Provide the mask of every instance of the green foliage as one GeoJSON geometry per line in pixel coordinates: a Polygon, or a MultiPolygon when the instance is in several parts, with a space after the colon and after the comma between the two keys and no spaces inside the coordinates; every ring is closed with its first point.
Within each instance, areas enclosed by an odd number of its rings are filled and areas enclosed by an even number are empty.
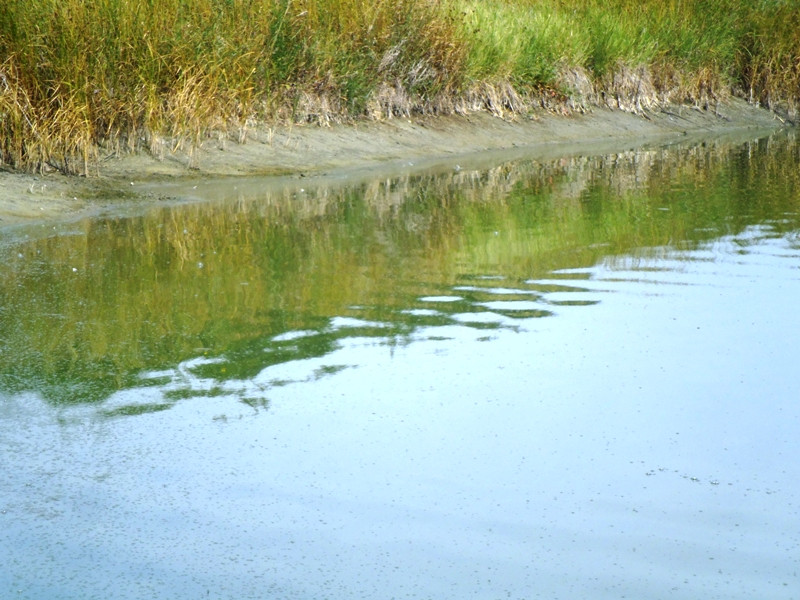
{"type": "Polygon", "coordinates": [[[608,4],[587,3],[581,18],[587,23],[588,36],[590,41],[587,66],[596,76],[601,77],[610,73],[621,63],[635,67],[651,63],[656,51],[656,42],[639,12],[623,8],[609,10],[608,4]]]}
{"type": "Polygon", "coordinates": [[[663,87],[678,86],[685,97],[695,98],[711,89],[734,88],[755,102],[797,102],[800,97],[800,5],[787,1],[575,0],[196,0],[6,0],[0,4],[0,162],[21,168],[40,168],[48,164],[66,172],[87,171],[99,148],[162,151],[166,140],[196,146],[209,131],[226,132],[241,140],[252,122],[322,120],[360,116],[381,100],[382,88],[402,89],[405,105],[391,108],[406,113],[456,102],[480,84],[509,84],[526,93],[562,88],[561,76],[567,69],[583,69],[598,87],[608,86],[622,69],[649,68],[663,87]]]}
{"type": "Polygon", "coordinates": [[[507,2],[491,3],[479,0],[473,0],[458,4],[463,18],[461,33],[469,49],[466,67],[469,79],[475,81],[509,80],[520,86],[541,87],[554,85],[560,64],[582,64],[588,48],[588,39],[578,31],[570,15],[553,4],[522,2],[507,2]]]}

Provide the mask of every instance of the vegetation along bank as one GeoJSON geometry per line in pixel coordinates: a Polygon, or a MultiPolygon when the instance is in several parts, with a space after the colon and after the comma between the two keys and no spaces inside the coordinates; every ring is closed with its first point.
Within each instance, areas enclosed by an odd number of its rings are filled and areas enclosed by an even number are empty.
{"type": "Polygon", "coordinates": [[[568,114],[601,105],[639,113],[660,105],[689,103],[710,110],[731,95],[774,110],[783,119],[796,120],[800,93],[800,3],[793,0],[705,0],[697,3],[678,0],[318,0],[5,0],[0,5],[0,168],[33,171],[49,169],[86,174],[105,157],[141,150],[160,156],[182,146],[190,152],[211,135],[244,143],[252,129],[299,123],[324,123],[425,114],[458,114],[482,110],[501,115],[548,111],[568,114]]]}

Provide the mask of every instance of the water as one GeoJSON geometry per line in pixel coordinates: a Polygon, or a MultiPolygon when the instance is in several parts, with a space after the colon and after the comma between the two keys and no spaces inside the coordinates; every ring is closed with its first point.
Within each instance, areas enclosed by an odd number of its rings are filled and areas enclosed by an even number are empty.
{"type": "Polygon", "coordinates": [[[102,219],[12,231],[0,247],[0,469],[0,597],[29,599],[148,598],[487,598],[799,598],[800,374],[795,365],[800,326],[800,145],[787,135],[740,143],[715,143],[541,163],[529,160],[360,181],[290,182],[200,182],[196,194],[214,201],[171,203],[102,219]]]}

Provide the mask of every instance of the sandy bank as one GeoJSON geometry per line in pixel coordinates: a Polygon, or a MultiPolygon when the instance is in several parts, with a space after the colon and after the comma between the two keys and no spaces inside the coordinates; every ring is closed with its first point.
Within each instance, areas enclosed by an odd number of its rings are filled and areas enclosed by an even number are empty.
{"type": "Polygon", "coordinates": [[[579,153],[591,154],[608,153],[645,144],[666,143],[689,136],[710,137],[741,130],[764,131],[780,128],[783,124],[772,113],[732,99],[711,112],[688,107],[672,107],[639,115],[597,108],[586,114],[563,116],[548,114],[506,120],[482,112],[464,117],[460,116],[369,121],[328,127],[309,126],[253,131],[244,145],[227,140],[207,140],[192,161],[185,152],[166,152],[161,160],[149,155],[107,156],[100,161],[96,175],[88,178],[67,177],[54,173],[34,176],[0,171],[0,229],[23,223],[69,219],[139,200],[153,202],[153,183],[188,183],[199,178],[252,175],[314,175],[332,171],[375,169],[393,165],[452,161],[482,153],[516,149],[527,157],[544,159],[579,153]]]}

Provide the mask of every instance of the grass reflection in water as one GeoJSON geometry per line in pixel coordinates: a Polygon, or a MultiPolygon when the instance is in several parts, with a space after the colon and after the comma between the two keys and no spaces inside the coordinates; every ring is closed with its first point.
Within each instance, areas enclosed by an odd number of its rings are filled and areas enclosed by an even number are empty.
{"type": "MultiPolygon", "coordinates": [[[[478,171],[406,177],[332,188],[308,189],[299,200],[288,191],[240,197],[231,187],[230,197],[218,202],[156,208],[141,216],[83,221],[70,234],[30,240],[4,246],[0,283],[0,389],[9,394],[33,389],[53,403],[100,402],[123,390],[153,388],[136,403],[115,408],[112,414],[133,414],[167,408],[180,398],[231,392],[224,382],[252,380],[272,365],[323,357],[336,349],[343,338],[362,337],[383,344],[402,344],[427,327],[458,324],[483,329],[514,327],[516,321],[550,315],[554,306],[593,303],[596,299],[565,298],[562,290],[527,282],[557,270],[588,267],[612,255],[656,252],[663,247],[687,246],[767,221],[780,231],[797,228],[798,146],[794,140],[778,136],[741,145],[707,144],[681,149],[659,149],[596,157],[574,157],[546,163],[520,161],[478,171]]],[[[266,402],[266,389],[280,380],[239,393],[248,403],[266,402]]],[[[324,365],[314,376],[334,373],[345,365],[324,365]]]]}

